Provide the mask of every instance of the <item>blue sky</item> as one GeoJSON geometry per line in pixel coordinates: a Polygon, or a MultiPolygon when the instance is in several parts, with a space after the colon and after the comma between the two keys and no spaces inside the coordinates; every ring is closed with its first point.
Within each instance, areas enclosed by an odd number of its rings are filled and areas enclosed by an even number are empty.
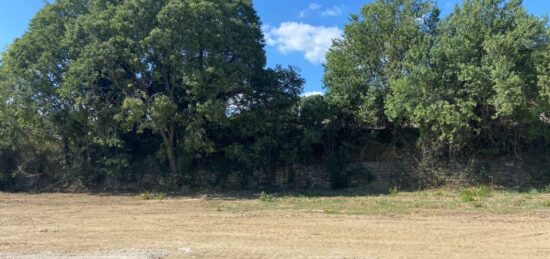
{"type": "MultiPolygon", "coordinates": [[[[339,36],[351,13],[358,13],[362,5],[372,1],[362,0],[253,0],[259,15],[263,23],[267,43],[266,50],[268,58],[268,65],[273,66],[278,64],[298,67],[301,71],[302,76],[306,79],[305,92],[323,92],[322,81],[324,55],[331,42],[331,38],[339,36]]],[[[0,48],[4,48],[26,31],[29,21],[43,5],[44,0],[0,0],[0,48]]],[[[524,4],[531,13],[541,16],[548,15],[550,11],[550,0],[524,0],[524,4]]],[[[444,15],[450,12],[455,4],[461,0],[438,0],[438,4],[442,10],[444,15]]]]}

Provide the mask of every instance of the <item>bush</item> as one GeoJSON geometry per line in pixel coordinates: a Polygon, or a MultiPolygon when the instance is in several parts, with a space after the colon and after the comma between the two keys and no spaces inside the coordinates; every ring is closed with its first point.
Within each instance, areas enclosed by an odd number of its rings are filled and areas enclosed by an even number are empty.
{"type": "Polygon", "coordinates": [[[399,190],[398,187],[391,187],[388,191],[389,195],[394,196],[398,195],[399,194],[399,190]]]}
{"type": "Polygon", "coordinates": [[[461,190],[459,195],[462,202],[474,202],[475,204],[479,204],[479,202],[488,197],[492,196],[492,194],[493,190],[491,188],[484,186],[479,186],[481,187],[473,188],[468,188],[461,190]]]}
{"type": "Polygon", "coordinates": [[[262,191],[262,192],[259,197],[259,200],[263,202],[271,202],[275,201],[275,197],[272,195],[265,193],[267,192],[262,191]]]}

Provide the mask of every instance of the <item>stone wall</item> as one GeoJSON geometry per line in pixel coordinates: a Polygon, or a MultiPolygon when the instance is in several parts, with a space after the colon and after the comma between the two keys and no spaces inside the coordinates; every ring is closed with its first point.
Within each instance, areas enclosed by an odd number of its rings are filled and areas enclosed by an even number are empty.
{"type": "Polygon", "coordinates": [[[362,187],[361,186],[387,190],[393,187],[404,189],[417,189],[420,187],[443,185],[470,185],[483,184],[513,188],[520,188],[543,187],[550,184],[550,164],[539,163],[532,161],[525,161],[503,158],[499,159],[465,162],[461,163],[455,162],[426,166],[422,166],[417,163],[398,160],[394,161],[372,162],[368,162],[355,164],[348,167],[348,171],[354,172],[349,176],[352,186],[362,187]]]}
{"type": "MultiPolygon", "coordinates": [[[[423,187],[432,187],[442,185],[472,185],[483,184],[513,188],[537,188],[544,187],[550,184],[550,158],[526,161],[502,158],[491,160],[432,164],[428,165],[402,160],[384,161],[375,161],[351,164],[347,166],[343,173],[347,177],[349,187],[361,188],[374,192],[386,192],[393,187],[402,190],[416,190],[423,187]]],[[[209,189],[216,188],[228,190],[267,190],[271,189],[288,190],[319,189],[328,189],[332,187],[331,175],[323,164],[308,166],[299,166],[279,170],[269,179],[264,172],[256,172],[250,175],[239,172],[234,172],[222,177],[217,173],[200,172],[196,174],[200,179],[195,179],[203,189],[209,189]]],[[[53,185],[47,178],[27,177],[19,176],[15,183],[19,190],[43,190],[44,186],[53,185]]],[[[138,183],[124,183],[114,182],[110,185],[105,186],[105,190],[139,191],[150,188],[155,188],[156,180],[151,179],[148,186],[138,183]]],[[[161,189],[166,187],[156,186],[161,189]]]]}
{"type": "MultiPolygon", "coordinates": [[[[431,187],[441,185],[472,185],[483,184],[513,188],[522,188],[543,187],[550,184],[550,166],[533,163],[533,161],[525,161],[504,158],[499,159],[465,162],[461,163],[457,162],[423,166],[413,162],[400,160],[357,163],[348,165],[345,171],[348,177],[350,187],[358,187],[368,189],[374,192],[383,192],[395,187],[404,190],[415,190],[422,187],[431,187]]],[[[306,189],[310,188],[327,189],[331,187],[331,176],[322,165],[281,170],[276,173],[275,187],[283,189],[306,189]]],[[[261,189],[266,180],[258,175],[248,182],[248,188],[261,189]]],[[[227,187],[237,187],[234,183],[229,183],[227,187]]]]}

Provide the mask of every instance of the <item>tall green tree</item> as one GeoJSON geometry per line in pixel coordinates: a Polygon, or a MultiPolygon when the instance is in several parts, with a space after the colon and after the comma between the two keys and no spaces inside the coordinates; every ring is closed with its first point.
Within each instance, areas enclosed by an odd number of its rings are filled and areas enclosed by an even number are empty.
{"type": "Polygon", "coordinates": [[[547,108],[541,99],[540,88],[537,84],[539,76],[536,69],[541,51],[548,45],[548,36],[545,31],[546,21],[529,14],[522,6],[522,1],[486,0],[465,0],[461,6],[456,8],[439,26],[438,33],[426,56],[423,49],[410,56],[404,67],[405,77],[392,79],[393,93],[387,106],[391,119],[407,117],[410,124],[420,127],[424,139],[441,143],[459,150],[465,147],[517,152],[521,144],[547,134],[541,123],[540,116],[547,108]]]}
{"type": "MultiPolygon", "coordinates": [[[[138,49],[132,52],[137,56],[133,59],[140,61],[139,70],[134,72],[143,81],[135,84],[144,86],[126,94],[123,109],[126,114],[132,113],[125,122],[138,125],[142,129],[148,128],[161,135],[163,140],[172,173],[179,173],[182,156],[187,153],[206,153],[213,152],[213,145],[207,135],[206,128],[208,124],[227,123],[226,110],[231,99],[253,88],[253,77],[257,74],[262,74],[265,63],[265,55],[263,51],[263,38],[260,28],[260,23],[250,1],[168,1],[155,15],[157,22],[150,27],[136,43],[138,49]]],[[[125,12],[117,19],[123,24],[124,32],[130,37],[136,34],[131,28],[145,29],[139,25],[151,20],[148,15],[139,20],[137,12],[144,9],[142,1],[123,8],[125,12]]],[[[158,5],[157,1],[148,1],[148,5],[158,5]]]]}
{"type": "Polygon", "coordinates": [[[371,127],[387,127],[391,125],[384,111],[387,97],[392,93],[391,80],[403,76],[403,63],[411,49],[422,42],[425,34],[434,30],[440,12],[431,1],[413,0],[378,0],[364,6],[359,15],[353,15],[350,22],[345,28],[343,39],[335,41],[327,55],[327,62],[325,69],[324,83],[328,91],[327,98],[328,102],[336,106],[346,115],[357,123],[371,127]]]}
{"type": "Polygon", "coordinates": [[[216,151],[217,145],[213,140],[214,129],[231,124],[229,113],[236,100],[255,95],[269,101],[277,99],[278,92],[296,96],[301,89],[301,80],[293,70],[266,70],[263,36],[259,19],[250,0],[77,0],[59,0],[46,6],[32,21],[28,32],[14,43],[6,53],[4,59],[9,99],[21,105],[21,111],[29,114],[28,121],[33,121],[31,128],[47,128],[54,143],[58,144],[65,169],[81,175],[88,174],[93,178],[128,171],[133,164],[139,163],[135,149],[145,146],[153,149],[158,138],[158,152],[144,151],[167,162],[172,177],[179,182],[184,171],[193,161],[216,151]]]}

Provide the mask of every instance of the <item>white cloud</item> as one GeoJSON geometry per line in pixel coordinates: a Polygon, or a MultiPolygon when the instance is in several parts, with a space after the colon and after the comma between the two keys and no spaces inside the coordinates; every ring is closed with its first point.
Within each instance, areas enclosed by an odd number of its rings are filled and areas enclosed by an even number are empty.
{"type": "Polygon", "coordinates": [[[300,12],[299,17],[302,18],[307,16],[310,12],[319,10],[323,6],[317,3],[311,3],[307,8],[300,12]]]}
{"type": "Polygon", "coordinates": [[[338,27],[315,26],[308,24],[293,22],[284,22],[278,27],[272,28],[268,26],[264,27],[264,33],[266,37],[266,42],[268,45],[276,47],[279,52],[283,54],[287,54],[293,52],[303,52],[305,59],[314,64],[321,64],[326,61],[325,57],[326,53],[332,44],[332,40],[335,39],[341,38],[342,32],[338,27]]]}
{"type": "Polygon", "coordinates": [[[345,6],[341,5],[343,6],[334,6],[330,8],[326,9],[319,14],[322,16],[338,16],[342,14],[345,8],[345,6]]]}
{"type": "Polygon", "coordinates": [[[342,15],[345,10],[346,9],[344,5],[337,6],[333,6],[329,8],[324,8],[326,9],[322,10],[323,6],[317,3],[311,3],[308,7],[300,12],[299,15],[300,18],[303,18],[307,16],[311,13],[314,12],[318,15],[324,17],[337,16],[342,15]]]}
{"type": "Polygon", "coordinates": [[[319,91],[309,91],[311,92],[306,92],[301,95],[305,97],[320,95],[323,96],[324,94],[323,92],[319,91]]]}
{"type": "Polygon", "coordinates": [[[321,8],[322,6],[322,5],[315,3],[311,3],[309,6],[310,9],[313,10],[317,10],[321,8]]]}

